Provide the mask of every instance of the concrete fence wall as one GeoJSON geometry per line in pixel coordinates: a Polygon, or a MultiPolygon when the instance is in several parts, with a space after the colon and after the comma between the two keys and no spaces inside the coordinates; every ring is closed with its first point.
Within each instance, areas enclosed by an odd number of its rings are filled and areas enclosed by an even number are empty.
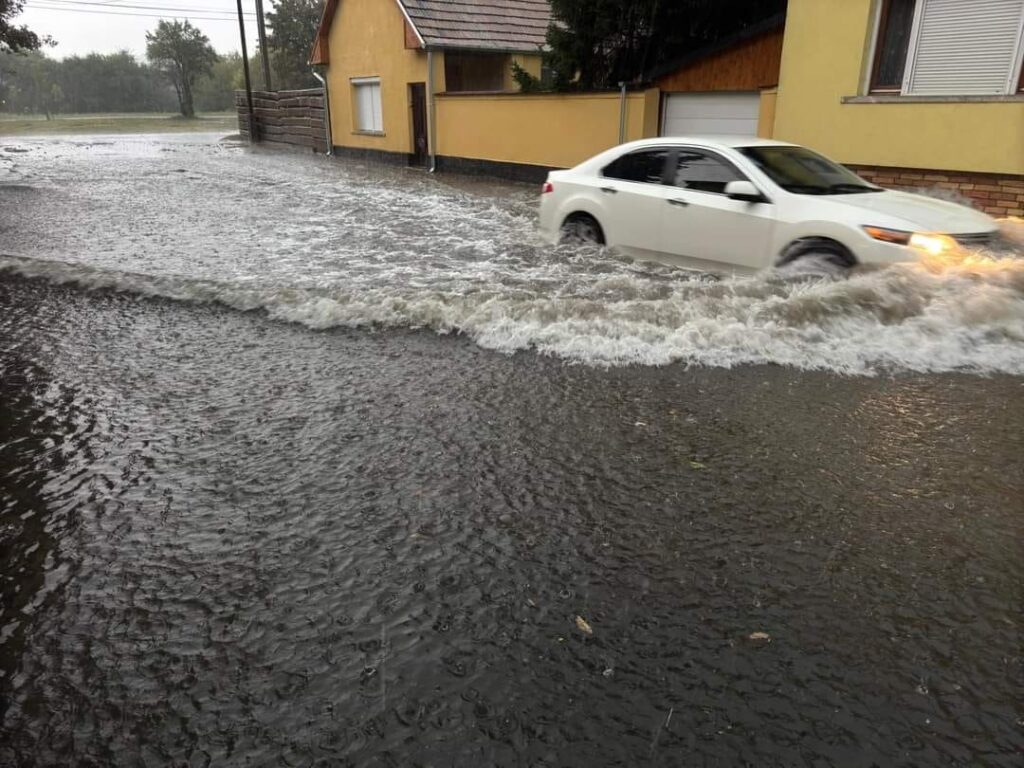
{"type": "MultiPolygon", "coordinates": [[[[619,93],[586,93],[582,94],[443,94],[436,97],[437,154],[444,157],[546,167],[570,167],[619,143],[621,106],[619,93]]],[[[626,96],[625,141],[658,135],[659,92],[655,89],[631,92],[626,96]]]]}
{"type": "MultiPolygon", "coordinates": [[[[323,93],[320,89],[286,91],[253,91],[253,103],[257,137],[260,142],[277,143],[311,149],[317,152],[327,152],[325,132],[323,93]]],[[[235,91],[240,133],[249,138],[249,121],[246,95],[244,91],[235,91]]]]}

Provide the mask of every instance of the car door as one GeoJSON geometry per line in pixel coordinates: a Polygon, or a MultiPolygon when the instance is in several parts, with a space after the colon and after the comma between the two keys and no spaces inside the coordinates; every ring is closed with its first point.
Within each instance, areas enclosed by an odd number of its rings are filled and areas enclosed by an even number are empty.
{"type": "Polygon", "coordinates": [[[661,251],[661,219],[664,214],[665,196],[672,191],[666,184],[672,150],[662,147],[638,150],[621,156],[604,168],[598,181],[598,193],[603,207],[607,213],[602,223],[608,245],[651,251],[661,251]]]}
{"type": "Polygon", "coordinates": [[[756,203],[731,199],[725,195],[725,186],[732,181],[751,181],[736,166],[723,156],[710,150],[691,147],[680,147],[669,175],[672,194],[668,195],[662,229],[663,248],[666,252],[696,260],[724,263],[755,270],[768,267],[772,237],[775,225],[775,206],[768,202],[756,203]]]}

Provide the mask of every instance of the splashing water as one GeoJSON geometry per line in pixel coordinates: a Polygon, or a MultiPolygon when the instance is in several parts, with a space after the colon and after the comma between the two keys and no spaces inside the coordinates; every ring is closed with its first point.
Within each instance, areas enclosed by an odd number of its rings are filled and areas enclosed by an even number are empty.
{"type": "MultiPolygon", "coordinates": [[[[292,155],[253,153],[204,141],[161,137],[159,153],[148,139],[123,140],[99,147],[56,141],[27,144],[16,191],[0,189],[7,208],[16,211],[10,250],[23,256],[0,256],[0,269],[31,277],[191,302],[218,302],[240,310],[264,310],[272,317],[318,329],[336,327],[421,328],[466,334],[483,347],[508,353],[531,349],[581,363],[661,365],[677,361],[713,366],[768,363],[862,375],[891,370],[1024,373],[1024,259],[976,254],[859,271],[844,280],[791,281],[769,272],[752,278],[717,280],[659,266],[632,263],[607,250],[543,245],[535,231],[535,189],[464,182],[458,187],[412,172],[332,164],[292,155]]],[[[1007,222],[1007,234],[1013,237],[1017,223],[1007,222]]]]}

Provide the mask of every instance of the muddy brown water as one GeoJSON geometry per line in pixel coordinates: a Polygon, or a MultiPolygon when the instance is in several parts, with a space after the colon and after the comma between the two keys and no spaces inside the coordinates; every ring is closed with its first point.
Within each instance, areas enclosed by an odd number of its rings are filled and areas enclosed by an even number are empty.
{"type": "MultiPolygon", "coordinates": [[[[33,276],[0,271],[0,765],[721,766],[1018,766],[1024,749],[1021,607],[1024,603],[1024,378],[1003,374],[882,372],[854,377],[781,365],[591,367],[527,349],[508,355],[486,348],[473,335],[379,326],[315,330],[285,321],[257,301],[248,308],[154,296],[121,278],[89,291],[83,273],[33,276]]],[[[109,267],[119,257],[122,275],[146,276],[146,259],[109,253],[74,227],[47,236],[39,250],[109,267]]],[[[0,203],[54,205],[49,196],[84,194],[43,188],[30,177],[28,190],[0,191],[0,203]]],[[[6,240],[27,246],[41,218],[12,216],[0,214],[6,240]]],[[[652,302],[669,276],[608,267],[650,283],[652,302]]],[[[1010,360],[1015,349],[995,338],[996,359],[1010,360]]],[[[103,227],[79,209],[70,218],[103,227]]]]}

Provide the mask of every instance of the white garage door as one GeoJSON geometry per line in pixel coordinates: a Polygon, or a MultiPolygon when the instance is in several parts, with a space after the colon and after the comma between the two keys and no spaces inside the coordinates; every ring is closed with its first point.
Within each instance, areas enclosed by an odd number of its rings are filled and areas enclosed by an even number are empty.
{"type": "Polygon", "coordinates": [[[757,136],[760,97],[757,92],[732,92],[728,93],[688,93],[666,94],[664,106],[662,136],[709,136],[713,135],[744,136],[757,136]]]}

